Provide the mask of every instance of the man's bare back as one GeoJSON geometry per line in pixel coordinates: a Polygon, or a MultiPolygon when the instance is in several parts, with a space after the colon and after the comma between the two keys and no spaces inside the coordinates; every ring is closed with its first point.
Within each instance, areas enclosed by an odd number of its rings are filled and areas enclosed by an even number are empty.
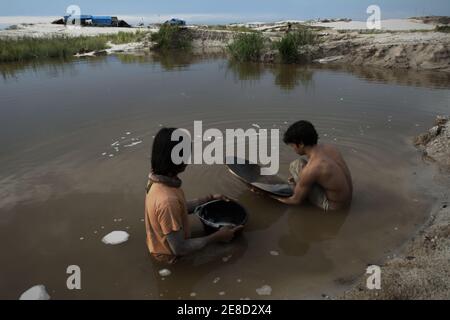
{"type": "Polygon", "coordinates": [[[291,125],[285,133],[283,140],[286,144],[292,148],[294,152],[300,156],[306,156],[309,161],[303,161],[297,160],[292,163],[290,168],[295,184],[292,197],[286,198],[275,198],[279,201],[288,204],[299,204],[308,199],[315,205],[325,210],[334,210],[346,207],[351,203],[353,190],[351,174],[343,158],[337,148],[331,145],[323,144],[318,145],[318,134],[312,123],[302,120],[291,125]]]}
{"type": "Polygon", "coordinates": [[[308,161],[302,170],[301,179],[304,179],[310,177],[315,180],[316,183],[324,189],[327,198],[331,209],[339,209],[347,206],[351,203],[353,188],[351,174],[343,158],[337,148],[331,145],[320,144],[315,146],[308,161]]]}

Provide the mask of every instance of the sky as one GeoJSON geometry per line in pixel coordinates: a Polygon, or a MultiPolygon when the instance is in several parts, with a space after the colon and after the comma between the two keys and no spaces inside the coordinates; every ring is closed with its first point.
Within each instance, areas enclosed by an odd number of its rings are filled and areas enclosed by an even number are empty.
{"type": "Polygon", "coordinates": [[[83,14],[107,14],[123,16],[140,16],[155,20],[159,16],[163,18],[170,16],[176,16],[192,21],[187,22],[225,22],[272,21],[288,19],[304,20],[319,18],[336,18],[345,17],[357,20],[365,20],[368,16],[366,10],[369,5],[376,4],[381,7],[382,19],[399,18],[404,18],[421,15],[450,15],[450,0],[444,0],[125,0],[0,0],[0,16],[60,16],[64,14],[68,6],[74,4],[79,6],[83,14]]]}

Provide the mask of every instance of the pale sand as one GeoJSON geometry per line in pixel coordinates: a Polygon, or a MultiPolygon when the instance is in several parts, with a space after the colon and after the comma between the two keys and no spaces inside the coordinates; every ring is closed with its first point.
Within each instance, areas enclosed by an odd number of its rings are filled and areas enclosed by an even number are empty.
{"type": "MultiPolygon", "coordinates": [[[[392,19],[388,20],[381,20],[381,29],[384,30],[398,31],[419,30],[431,30],[435,28],[435,25],[431,24],[426,24],[422,22],[417,20],[405,19],[392,19]]],[[[363,30],[367,29],[367,25],[365,21],[351,21],[349,22],[338,22],[322,23],[318,22],[310,24],[313,26],[318,26],[331,28],[337,30],[363,30]]]]}
{"type": "Polygon", "coordinates": [[[0,30],[0,38],[10,37],[15,38],[25,37],[46,38],[57,36],[67,36],[71,37],[86,36],[93,36],[105,34],[116,34],[120,32],[135,32],[138,30],[150,30],[146,28],[127,28],[105,27],[77,27],[60,25],[56,25],[49,23],[36,23],[38,24],[26,25],[17,25],[17,29],[11,30],[0,30]]]}
{"type": "MultiPolygon", "coordinates": [[[[368,290],[366,284],[367,275],[363,276],[354,287],[343,294],[339,299],[450,299],[450,269],[449,265],[450,255],[450,209],[449,205],[450,197],[449,188],[441,196],[441,201],[436,204],[428,222],[400,251],[398,255],[386,260],[381,267],[381,290],[368,290]]],[[[448,116],[436,117],[435,126],[427,132],[416,138],[415,145],[439,166],[440,170],[436,180],[448,180],[450,160],[450,124],[448,116]]]]}

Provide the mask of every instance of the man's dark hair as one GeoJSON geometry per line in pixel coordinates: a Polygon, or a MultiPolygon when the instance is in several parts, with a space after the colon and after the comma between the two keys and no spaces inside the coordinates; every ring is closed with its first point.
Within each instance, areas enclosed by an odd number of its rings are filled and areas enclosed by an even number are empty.
{"type": "Polygon", "coordinates": [[[152,172],[155,174],[167,176],[175,176],[180,173],[183,172],[186,166],[185,164],[174,164],[171,156],[173,148],[180,142],[181,142],[182,138],[179,139],[179,141],[172,141],[172,134],[177,128],[162,128],[156,135],[153,142],[151,158],[151,162],[152,172]]]}
{"type": "Polygon", "coordinates": [[[318,140],[318,136],[317,132],[311,122],[306,121],[302,120],[291,125],[284,134],[283,140],[285,144],[297,144],[295,145],[303,144],[306,146],[313,146],[317,144],[318,140]]]}

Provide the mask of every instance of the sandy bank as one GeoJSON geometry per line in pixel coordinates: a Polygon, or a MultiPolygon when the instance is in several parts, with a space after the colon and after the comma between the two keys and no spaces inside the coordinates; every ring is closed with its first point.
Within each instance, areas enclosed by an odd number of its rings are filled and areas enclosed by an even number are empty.
{"type": "MultiPolygon", "coordinates": [[[[435,26],[432,24],[428,24],[418,20],[412,19],[391,19],[387,20],[381,20],[381,30],[397,31],[420,30],[432,30],[435,26]]],[[[315,22],[310,25],[314,26],[331,28],[337,30],[367,30],[367,26],[366,21],[339,21],[337,22],[329,22],[325,23],[321,22],[315,22]]]]}
{"type": "Polygon", "coordinates": [[[405,247],[398,255],[387,260],[381,267],[381,290],[368,290],[366,286],[366,276],[362,277],[355,287],[344,293],[341,299],[450,299],[450,270],[449,266],[450,254],[450,218],[449,197],[447,193],[445,200],[438,204],[439,208],[434,211],[428,223],[405,247]]]}
{"type": "MultiPolygon", "coordinates": [[[[305,48],[304,52],[305,60],[312,62],[313,61],[324,64],[343,64],[355,66],[369,66],[393,69],[428,70],[450,72],[450,34],[431,31],[416,31],[380,32],[369,33],[356,31],[339,31],[330,29],[319,32],[319,44],[305,48]]],[[[232,40],[236,33],[231,31],[203,29],[194,27],[192,28],[194,35],[194,47],[213,48],[225,48],[232,40]]],[[[278,40],[286,33],[282,31],[273,31],[273,26],[258,27],[259,30],[265,29],[264,35],[273,42],[278,40]]],[[[279,61],[278,51],[274,50],[267,50],[260,60],[265,63],[274,63],[279,61]]],[[[435,28],[431,24],[419,24],[425,26],[435,28]]],[[[283,29],[281,24],[275,27],[283,29]]]]}
{"type": "Polygon", "coordinates": [[[415,139],[414,143],[422,152],[425,157],[435,162],[444,170],[450,172],[450,121],[448,116],[440,116],[436,118],[434,126],[427,132],[422,134],[415,139]]]}
{"type": "MultiPolygon", "coordinates": [[[[436,26],[431,23],[424,23],[417,20],[385,20],[382,25],[385,31],[362,31],[358,29],[365,29],[365,23],[354,21],[348,22],[312,23],[313,26],[327,26],[327,29],[317,31],[320,40],[319,44],[305,48],[303,53],[306,61],[328,64],[343,64],[357,66],[370,66],[395,69],[428,70],[450,72],[450,34],[431,30],[436,26]],[[426,31],[404,31],[411,29],[421,29],[426,31]]],[[[97,27],[67,28],[63,26],[46,23],[38,23],[29,25],[19,25],[14,30],[0,30],[0,38],[12,37],[17,38],[26,36],[44,38],[59,36],[92,36],[104,34],[115,34],[119,32],[134,32],[141,30],[156,32],[158,28],[101,28],[97,27]]],[[[232,30],[214,29],[214,27],[190,26],[189,30],[193,33],[193,47],[198,51],[224,51],[227,45],[232,41],[237,32],[232,30]]],[[[284,35],[288,25],[287,21],[263,25],[257,24],[248,27],[262,32],[272,42],[278,40],[284,35]]],[[[267,49],[260,60],[265,63],[275,63],[279,61],[278,51],[267,49]]],[[[129,50],[139,50],[152,47],[148,37],[145,44],[132,46],[129,50]]],[[[113,49],[107,53],[114,53],[113,49]]]]}
{"type": "MultiPolygon", "coordinates": [[[[342,299],[450,299],[450,269],[449,265],[450,257],[450,194],[448,190],[441,195],[442,200],[435,205],[428,222],[417,235],[407,243],[397,256],[389,258],[381,267],[381,290],[368,290],[366,286],[366,276],[363,276],[355,286],[340,297],[342,299]]],[[[448,180],[448,173],[450,154],[450,122],[447,117],[438,117],[434,127],[416,139],[415,143],[425,154],[436,162],[442,170],[439,179],[448,180]]]]}
{"type": "Polygon", "coordinates": [[[331,32],[327,33],[322,33],[322,39],[321,43],[310,50],[312,57],[319,62],[343,63],[348,64],[366,66],[371,66],[394,69],[435,70],[450,72],[450,34],[446,33],[432,32],[395,32],[367,34],[356,32],[331,32]],[[330,61],[320,59],[328,58],[330,61]]]}

